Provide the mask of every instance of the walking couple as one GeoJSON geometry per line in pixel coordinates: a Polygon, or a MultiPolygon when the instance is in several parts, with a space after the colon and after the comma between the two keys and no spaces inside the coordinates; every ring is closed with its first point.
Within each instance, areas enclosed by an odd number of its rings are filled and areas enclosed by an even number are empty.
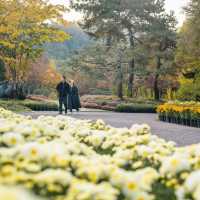
{"type": "Polygon", "coordinates": [[[65,110],[65,114],[67,114],[68,108],[72,113],[73,109],[76,109],[78,112],[80,107],[81,109],[81,105],[79,95],[78,88],[75,84],[73,80],[72,80],[68,83],[65,76],[64,77],[63,75],[62,80],[57,86],[56,89],[58,93],[59,103],[59,114],[62,114],[63,110],[63,105],[64,103],[65,110]]]}

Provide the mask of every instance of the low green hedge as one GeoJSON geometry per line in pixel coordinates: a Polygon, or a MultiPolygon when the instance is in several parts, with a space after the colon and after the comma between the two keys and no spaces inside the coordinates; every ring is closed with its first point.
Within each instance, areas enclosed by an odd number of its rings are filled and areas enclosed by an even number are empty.
{"type": "Polygon", "coordinates": [[[156,111],[157,105],[153,104],[121,104],[119,105],[118,105],[115,111],[117,112],[132,113],[156,113],[156,111]]]}
{"type": "Polygon", "coordinates": [[[31,109],[25,106],[22,100],[14,100],[0,99],[0,107],[2,107],[2,108],[16,112],[26,112],[31,111],[31,109]]]}
{"type": "Polygon", "coordinates": [[[58,109],[58,105],[56,103],[42,102],[24,102],[24,105],[34,111],[57,111],[58,109]]]}
{"type": "Polygon", "coordinates": [[[4,99],[0,99],[0,107],[2,107],[8,110],[10,110],[16,112],[27,112],[32,110],[33,111],[56,111],[58,110],[58,106],[56,102],[46,102],[42,101],[26,100],[16,100],[4,99]]]}

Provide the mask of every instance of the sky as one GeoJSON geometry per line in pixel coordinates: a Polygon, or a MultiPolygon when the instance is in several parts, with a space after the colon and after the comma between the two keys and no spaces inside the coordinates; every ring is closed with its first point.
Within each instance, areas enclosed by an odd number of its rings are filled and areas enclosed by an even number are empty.
{"type": "MultiPolygon", "coordinates": [[[[188,1],[189,0],[166,0],[166,10],[169,12],[171,10],[175,12],[177,19],[179,23],[179,27],[182,24],[185,18],[182,10],[182,7],[186,5],[188,1]]],[[[81,19],[81,14],[74,11],[69,12],[71,13],[66,13],[65,18],[69,20],[70,21],[77,21],[81,19]]],[[[53,3],[57,4],[61,4],[68,5],[69,3],[69,1],[67,0],[49,0],[53,3]]]]}

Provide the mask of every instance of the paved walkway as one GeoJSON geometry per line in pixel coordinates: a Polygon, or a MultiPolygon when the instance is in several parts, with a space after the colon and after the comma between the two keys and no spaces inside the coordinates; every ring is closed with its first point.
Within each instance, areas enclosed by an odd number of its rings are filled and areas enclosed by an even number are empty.
{"type": "MultiPolygon", "coordinates": [[[[85,111],[83,112],[69,114],[69,116],[80,119],[92,119],[90,120],[102,119],[107,123],[115,127],[129,127],[133,124],[137,123],[141,124],[142,123],[146,123],[150,125],[152,129],[152,133],[157,135],[169,141],[170,140],[175,141],[179,146],[183,146],[193,144],[200,143],[200,129],[173,124],[161,122],[157,120],[157,115],[155,114],[134,114],[106,112],[100,111],[85,111]]],[[[30,113],[24,113],[24,114],[33,116],[35,118],[41,115],[47,115],[56,116],[58,112],[32,112],[30,113]]]]}

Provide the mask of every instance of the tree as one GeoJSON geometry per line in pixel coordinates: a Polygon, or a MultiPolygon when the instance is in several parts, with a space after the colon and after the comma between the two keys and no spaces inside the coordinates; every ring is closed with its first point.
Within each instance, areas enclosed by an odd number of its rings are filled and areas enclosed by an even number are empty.
{"type": "MultiPolygon", "coordinates": [[[[86,30],[88,34],[98,39],[104,40],[107,46],[107,51],[109,51],[111,47],[112,44],[122,42],[120,41],[124,39],[123,28],[120,19],[121,13],[120,9],[122,4],[122,0],[98,1],[93,1],[92,0],[85,2],[75,1],[71,1],[71,6],[76,9],[76,10],[81,11],[84,13],[84,23],[80,25],[82,26],[84,30],[86,30]]],[[[117,80],[119,80],[117,84],[118,91],[118,95],[121,99],[123,95],[121,84],[123,81],[123,76],[121,73],[117,80]]],[[[115,69],[119,69],[118,70],[117,76],[121,71],[122,73],[120,62],[119,62],[115,69]]],[[[120,53],[120,48],[119,51],[120,53]]],[[[118,55],[120,54],[119,52],[118,55]]]]}
{"type": "MultiPolygon", "coordinates": [[[[104,82],[105,80],[110,87],[106,89],[111,91],[112,85],[114,85],[118,84],[119,79],[117,77],[119,74],[116,72],[120,72],[122,75],[124,71],[118,71],[117,66],[118,62],[119,44],[114,46],[114,45],[111,46],[108,51],[108,46],[104,45],[100,42],[99,43],[97,42],[98,43],[93,43],[90,45],[78,51],[67,61],[62,64],[62,73],[66,73],[68,77],[72,75],[73,79],[80,78],[80,75],[84,76],[85,78],[89,80],[90,86],[88,87],[97,87],[98,84],[104,82]]],[[[124,59],[121,60],[121,62],[122,70],[123,70],[124,63],[124,59]]],[[[82,82],[81,83],[82,86],[85,82],[88,86],[88,81],[84,80],[86,81],[82,82]]],[[[124,58],[124,54],[127,52],[121,52],[122,54],[122,58],[124,58]]]]}
{"type": "Polygon", "coordinates": [[[188,100],[199,100],[200,98],[199,86],[200,78],[200,22],[200,1],[198,0],[190,0],[188,4],[185,9],[186,15],[186,20],[181,28],[179,32],[179,36],[176,55],[176,60],[177,64],[179,67],[181,72],[180,76],[180,81],[181,87],[179,91],[179,96],[181,99],[188,100]]]}
{"type": "Polygon", "coordinates": [[[176,20],[173,13],[169,14],[166,14],[164,9],[159,11],[155,11],[154,16],[150,19],[151,25],[147,27],[147,32],[142,35],[140,39],[143,41],[141,47],[146,56],[147,64],[147,72],[149,75],[153,75],[154,79],[154,83],[153,87],[155,100],[160,100],[160,92],[159,83],[162,77],[167,77],[167,75],[176,73],[176,68],[174,60],[174,56],[176,45],[176,20]]]}
{"type": "Polygon", "coordinates": [[[188,72],[188,75],[196,72],[199,71],[200,67],[200,58],[199,60],[200,54],[200,27],[199,29],[200,23],[200,1],[194,0],[190,0],[190,1],[185,9],[187,18],[182,27],[179,33],[178,47],[177,52],[177,61],[180,66],[182,66],[185,76],[188,72]]]}
{"type": "Polygon", "coordinates": [[[121,13],[122,11],[121,20],[122,25],[123,23],[124,32],[126,36],[127,42],[128,40],[130,50],[132,51],[132,55],[130,55],[129,61],[129,65],[128,86],[128,94],[126,94],[130,97],[133,97],[133,86],[135,73],[136,61],[136,55],[137,57],[135,50],[137,48],[138,42],[140,45],[141,41],[142,40],[139,40],[140,35],[146,31],[146,27],[151,27],[151,21],[152,15],[158,15],[158,13],[163,12],[164,4],[165,0],[154,1],[146,0],[124,0],[122,4],[121,13]]]}
{"type": "MultiPolygon", "coordinates": [[[[124,43],[124,46],[128,47],[132,53],[129,57],[127,62],[129,63],[128,89],[128,96],[133,97],[133,85],[135,72],[136,58],[136,54],[135,50],[141,42],[140,38],[144,33],[149,34],[153,34],[152,30],[157,26],[161,26],[164,21],[165,27],[160,27],[166,29],[169,22],[165,22],[170,19],[166,19],[166,14],[164,20],[165,8],[164,10],[165,0],[154,1],[150,0],[119,0],[101,1],[99,0],[95,1],[91,0],[85,1],[72,0],[71,3],[72,7],[79,11],[83,12],[84,16],[84,22],[82,25],[83,29],[87,31],[91,35],[98,39],[105,41],[109,48],[112,45],[116,43],[124,43]],[[162,14],[163,18],[161,19],[162,14]]],[[[119,73],[123,71],[119,61],[116,67],[118,70],[118,82],[117,87],[122,89],[121,85],[123,76],[124,75],[119,73]]],[[[120,60],[120,48],[117,53],[118,57],[118,61],[120,60]]],[[[121,96],[122,92],[121,90],[117,95],[121,96]]],[[[157,31],[156,34],[155,39],[158,35],[157,31]]]]}
{"type": "Polygon", "coordinates": [[[46,42],[61,42],[69,38],[67,34],[57,28],[53,26],[51,22],[58,21],[60,22],[62,19],[62,13],[64,10],[63,6],[49,4],[48,1],[40,0],[9,0],[5,1],[0,1],[0,10],[2,11],[0,17],[0,59],[2,59],[5,64],[8,77],[12,81],[13,85],[14,97],[18,96],[19,87],[23,84],[25,78],[29,68],[28,68],[30,63],[40,56],[43,51],[43,47],[46,42]]]}

